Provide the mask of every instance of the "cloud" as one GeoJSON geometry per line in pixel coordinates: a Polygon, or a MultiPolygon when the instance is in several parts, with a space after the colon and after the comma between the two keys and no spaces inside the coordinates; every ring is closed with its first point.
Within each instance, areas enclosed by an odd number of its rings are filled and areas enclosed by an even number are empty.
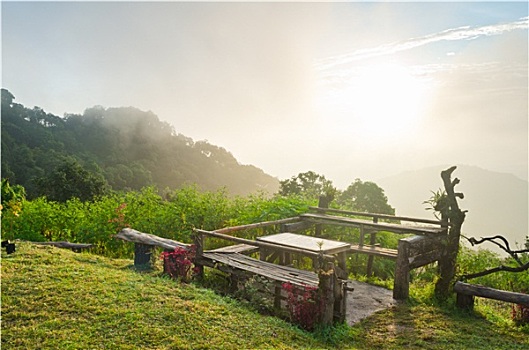
{"type": "Polygon", "coordinates": [[[375,57],[392,54],[403,51],[438,42],[445,41],[473,40],[485,36],[493,36],[520,29],[527,29],[529,26],[529,17],[524,17],[514,22],[476,27],[465,26],[461,27],[448,29],[440,32],[419,37],[382,45],[376,47],[356,50],[352,52],[336,56],[324,58],[315,62],[316,69],[321,71],[330,69],[340,65],[375,57]]]}

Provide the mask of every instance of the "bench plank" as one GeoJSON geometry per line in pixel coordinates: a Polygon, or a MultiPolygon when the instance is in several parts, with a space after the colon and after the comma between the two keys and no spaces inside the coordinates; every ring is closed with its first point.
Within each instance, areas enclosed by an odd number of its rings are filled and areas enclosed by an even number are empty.
{"type": "Polygon", "coordinates": [[[398,251],[394,249],[383,248],[376,246],[366,245],[362,246],[356,245],[351,245],[350,252],[358,253],[362,253],[366,254],[379,256],[384,257],[391,259],[395,259],[396,260],[398,255],[398,251]]]}
{"type": "Polygon", "coordinates": [[[208,252],[223,253],[244,253],[248,254],[253,253],[259,251],[259,248],[255,246],[247,244],[239,244],[235,245],[227,246],[208,251],[208,252]]]}
{"type": "Polygon", "coordinates": [[[318,286],[319,281],[318,276],[315,272],[297,269],[292,267],[279,265],[255,259],[239,253],[230,253],[232,254],[210,252],[206,252],[202,255],[203,263],[207,266],[219,268],[218,263],[234,269],[240,270],[265,277],[282,283],[287,282],[300,286],[310,285],[314,286],[318,286]]]}
{"type": "Polygon", "coordinates": [[[145,233],[129,228],[123,228],[119,233],[115,235],[115,238],[122,239],[122,240],[151,246],[157,246],[169,250],[173,250],[180,247],[180,248],[189,249],[190,245],[180,242],[165,238],[160,237],[150,234],[145,233]]]}

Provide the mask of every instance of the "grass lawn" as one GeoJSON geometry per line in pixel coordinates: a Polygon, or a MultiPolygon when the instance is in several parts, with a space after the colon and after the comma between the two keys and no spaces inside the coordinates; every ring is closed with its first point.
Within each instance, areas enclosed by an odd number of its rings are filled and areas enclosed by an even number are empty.
{"type": "Polygon", "coordinates": [[[404,303],[375,315],[352,327],[341,325],[311,333],[303,331],[278,318],[261,315],[232,299],[220,296],[209,290],[192,284],[184,285],[160,276],[160,271],[138,272],[133,269],[131,260],[117,260],[85,253],[76,253],[61,249],[18,242],[16,253],[8,255],[2,250],[1,273],[2,349],[336,349],[529,349],[529,328],[514,327],[513,323],[496,321],[477,312],[469,315],[447,306],[443,307],[421,302],[404,303]]]}

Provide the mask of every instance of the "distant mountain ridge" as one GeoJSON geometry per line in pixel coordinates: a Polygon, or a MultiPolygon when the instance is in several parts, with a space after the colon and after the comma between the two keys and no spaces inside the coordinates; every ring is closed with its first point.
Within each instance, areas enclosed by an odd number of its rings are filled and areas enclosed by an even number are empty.
{"type": "MultiPolygon", "coordinates": [[[[464,235],[468,237],[485,237],[499,234],[507,238],[514,249],[514,243],[523,244],[528,233],[529,222],[528,198],[529,182],[521,179],[511,174],[496,172],[469,165],[458,165],[452,177],[459,178],[461,182],[456,186],[456,190],[463,193],[466,198],[459,200],[460,209],[468,211],[462,230],[464,235]]],[[[400,174],[379,179],[375,182],[383,188],[390,204],[395,207],[398,215],[433,218],[433,211],[426,211],[427,205],[422,203],[432,197],[432,191],[445,190],[440,174],[444,170],[450,167],[446,165],[426,168],[418,170],[404,172],[400,174]]],[[[485,243],[480,245],[481,248],[498,251],[495,245],[485,243]]]]}
{"type": "Polygon", "coordinates": [[[176,132],[173,126],[161,121],[154,113],[142,111],[132,107],[106,108],[99,106],[86,109],[82,115],[70,114],[61,117],[50,114],[37,107],[30,109],[14,102],[15,97],[6,89],[2,89],[1,120],[1,168],[2,178],[8,178],[10,183],[24,186],[30,199],[39,196],[38,180],[53,172],[66,159],[73,160],[91,172],[102,175],[110,187],[115,190],[138,190],[146,186],[156,185],[160,190],[177,188],[195,183],[202,190],[214,191],[224,188],[232,195],[247,195],[261,190],[272,194],[279,190],[279,180],[254,166],[240,164],[228,150],[203,141],[197,141],[176,132]]]}

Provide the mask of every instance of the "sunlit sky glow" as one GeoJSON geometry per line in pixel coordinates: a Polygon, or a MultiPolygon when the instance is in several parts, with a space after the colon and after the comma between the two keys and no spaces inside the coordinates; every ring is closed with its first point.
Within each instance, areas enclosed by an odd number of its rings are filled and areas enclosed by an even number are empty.
{"type": "Polygon", "coordinates": [[[528,179],[528,8],[526,2],[502,3],[390,3],[381,2],[343,3],[287,3],[69,2],[2,2],[2,86],[12,92],[18,102],[30,107],[38,106],[53,114],[80,113],[96,104],[106,107],[132,106],[153,112],[175,127],[176,132],[226,148],[243,164],[253,164],[281,180],[311,169],[324,175],[342,189],[356,179],[373,180],[408,170],[443,164],[470,164],[528,179]]]}

